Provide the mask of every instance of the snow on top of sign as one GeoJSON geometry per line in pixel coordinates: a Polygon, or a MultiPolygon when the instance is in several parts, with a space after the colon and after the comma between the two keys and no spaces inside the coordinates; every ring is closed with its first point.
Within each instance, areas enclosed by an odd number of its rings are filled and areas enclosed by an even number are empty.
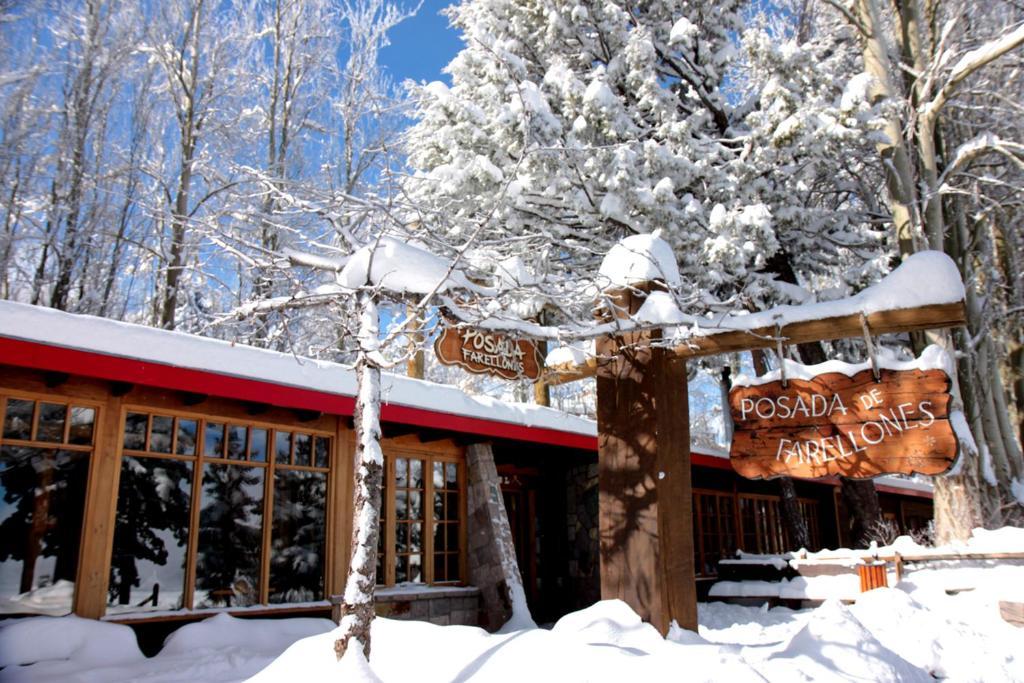
{"type": "MultiPolygon", "coordinates": [[[[953,373],[953,361],[947,352],[940,346],[934,344],[927,347],[917,359],[902,361],[895,358],[883,356],[883,349],[879,349],[878,365],[879,369],[900,371],[921,370],[941,370],[951,377],[953,373]]],[[[784,358],[786,379],[811,380],[820,375],[836,373],[851,377],[866,370],[871,370],[872,366],[870,361],[859,363],[847,363],[837,360],[832,360],[814,365],[806,365],[784,358]]],[[[733,382],[733,387],[750,387],[764,385],[781,379],[782,373],[777,369],[760,376],[738,375],[733,382]]]]}
{"type": "MultiPolygon", "coordinates": [[[[176,332],[12,302],[0,300],[0,336],[45,344],[267,382],[350,397],[356,395],[355,371],[348,366],[176,332]]],[[[533,404],[508,403],[490,397],[469,395],[455,387],[383,373],[381,383],[382,403],[438,411],[495,422],[501,422],[591,436],[596,435],[596,422],[533,404]]]]}
{"type": "Polygon", "coordinates": [[[675,331],[675,339],[682,340],[696,336],[707,336],[724,332],[748,330],[857,314],[869,315],[877,312],[955,303],[965,300],[965,292],[959,271],[950,257],[940,251],[923,251],[912,255],[878,283],[853,296],[839,300],[795,305],[784,305],[758,312],[733,311],[725,315],[694,317],[675,331]]]}
{"type": "Polygon", "coordinates": [[[673,287],[679,286],[681,281],[675,257],[669,244],[660,238],[660,230],[653,233],[632,235],[625,238],[615,245],[604,258],[600,267],[599,274],[608,283],[607,287],[625,287],[653,280],[661,280],[673,287]]]}
{"type": "Polygon", "coordinates": [[[337,277],[337,284],[347,289],[355,289],[369,284],[382,287],[394,292],[404,292],[426,294],[433,291],[444,292],[451,288],[478,289],[459,269],[449,273],[452,262],[415,245],[384,236],[377,242],[358,249],[349,259],[337,277]],[[372,262],[372,274],[368,277],[372,262]]]}

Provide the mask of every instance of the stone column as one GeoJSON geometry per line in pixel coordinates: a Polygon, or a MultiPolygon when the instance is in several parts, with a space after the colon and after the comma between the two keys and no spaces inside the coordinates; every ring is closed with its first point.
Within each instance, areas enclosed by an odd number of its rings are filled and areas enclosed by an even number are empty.
{"type": "Polygon", "coordinates": [[[483,613],[480,625],[492,631],[504,626],[504,631],[536,627],[527,608],[524,589],[516,558],[515,549],[501,492],[491,444],[474,444],[467,447],[468,493],[468,559],[470,583],[480,589],[483,613]]]}

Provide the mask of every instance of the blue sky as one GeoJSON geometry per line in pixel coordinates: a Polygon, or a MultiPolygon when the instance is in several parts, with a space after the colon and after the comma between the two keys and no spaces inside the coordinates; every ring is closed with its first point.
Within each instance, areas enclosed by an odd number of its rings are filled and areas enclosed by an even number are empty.
{"type": "Polygon", "coordinates": [[[443,80],[450,83],[450,78],[440,72],[463,46],[458,32],[448,26],[448,19],[438,13],[457,0],[425,0],[416,16],[397,26],[389,35],[391,44],[380,52],[380,61],[398,81],[408,78],[418,81],[443,80]]]}

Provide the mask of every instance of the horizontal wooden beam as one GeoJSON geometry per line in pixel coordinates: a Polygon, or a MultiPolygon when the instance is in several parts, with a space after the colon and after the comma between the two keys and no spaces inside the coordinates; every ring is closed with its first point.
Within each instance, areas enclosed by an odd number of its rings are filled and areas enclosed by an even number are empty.
{"type": "MultiPolygon", "coordinates": [[[[872,335],[910,332],[961,326],[967,322],[964,302],[882,311],[867,315],[867,325],[872,335]]],[[[675,347],[676,356],[688,358],[776,347],[776,330],[773,325],[749,330],[734,330],[693,337],[686,344],[675,347]]],[[[863,336],[861,315],[853,314],[792,323],[781,328],[781,335],[788,345],[863,336]]],[[[598,359],[590,358],[583,364],[572,366],[560,366],[550,369],[544,380],[550,384],[561,384],[595,376],[598,359]]]]}

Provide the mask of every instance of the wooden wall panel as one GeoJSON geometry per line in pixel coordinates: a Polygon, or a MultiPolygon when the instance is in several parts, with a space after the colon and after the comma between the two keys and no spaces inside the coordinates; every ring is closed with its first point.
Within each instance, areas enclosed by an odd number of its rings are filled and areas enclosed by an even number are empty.
{"type": "Polygon", "coordinates": [[[340,594],[343,590],[348,567],[352,532],[352,498],[354,474],[354,446],[353,433],[346,425],[346,420],[337,418],[329,486],[327,534],[327,550],[328,560],[326,592],[328,596],[340,594]]]}

